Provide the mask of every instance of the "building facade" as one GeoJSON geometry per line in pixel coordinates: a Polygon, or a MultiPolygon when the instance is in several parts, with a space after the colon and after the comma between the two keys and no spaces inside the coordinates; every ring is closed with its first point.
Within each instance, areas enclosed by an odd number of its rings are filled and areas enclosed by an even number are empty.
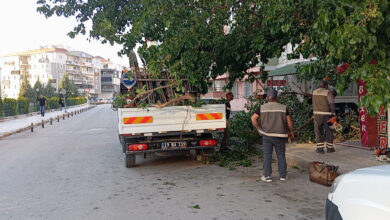
{"type": "MultiPolygon", "coordinates": [[[[38,79],[45,87],[50,83],[58,93],[61,80],[65,73],[68,75],[69,79],[73,80],[81,95],[92,97],[99,97],[102,91],[101,78],[101,70],[104,66],[102,63],[103,58],[94,56],[81,51],[74,51],[65,49],[61,46],[50,46],[7,55],[0,58],[0,67],[1,71],[0,80],[2,98],[17,98],[19,93],[22,79],[26,75],[31,85],[34,86],[38,79]]],[[[124,68],[114,64],[106,59],[106,69],[112,69],[112,83],[111,87],[116,87],[110,89],[106,88],[107,91],[110,90],[112,94],[119,91],[120,79],[120,71],[124,68]]]]}
{"type": "Polygon", "coordinates": [[[65,49],[54,47],[43,48],[43,47],[36,50],[31,50],[8,55],[0,58],[0,66],[2,69],[2,80],[4,80],[1,84],[3,97],[12,98],[17,98],[19,93],[22,78],[26,75],[32,87],[38,80],[44,85],[50,84],[58,91],[60,79],[65,71],[66,63],[65,64],[66,58],[65,49]]]}
{"type": "Polygon", "coordinates": [[[120,81],[121,75],[123,68],[122,66],[113,64],[110,60],[107,60],[102,58],[101,61],[101,95],[98,97],[105,98],[110,98],[114,97],[120,93],[120,81]]]}
{"type": "Polygon", "coordinates": [[[0,76],[1,80],[1,97],[4,98],[17,98],[19,93],[20,87],[20,61],[18,56],[6,56],[8,57],[4,57],[0,58],[0,62],[1,74],[0,76]]]}
{"type": "MultiPolygon", "coordinates": [[[[263,85],[260,79],[253,82],[248,81],[246,76],[241,80],[237,80],[235,81],[231,90],[235,98],[230,102],[232,111],[239,111],[246,110],[245,105],[247,102],[249,97],[253,95],[254,93],[261,94],[263,93],[263,85]]],[[[208,93],[201,97],[204,99],[218,99],[225,98],[227,92],[223,90],[228,82],[229,74],[224,74],[219,76],[214,80],[212,80],[212,86],[208,88],[208,93]]],[[[258,73],[253,73],[256,74],[258,73]]]]}
{"type": "Polygon", "coordinates": [[[100,94],[101,90],[100,80],[99,75],[100,77],[100,60],[91,55],[81,51],[68,51],[67,53],[66,68],[66,72],[69,78],[74,82],[78,89],[80,94],[86,95],[92,97],[96,97],[100,94]]]}

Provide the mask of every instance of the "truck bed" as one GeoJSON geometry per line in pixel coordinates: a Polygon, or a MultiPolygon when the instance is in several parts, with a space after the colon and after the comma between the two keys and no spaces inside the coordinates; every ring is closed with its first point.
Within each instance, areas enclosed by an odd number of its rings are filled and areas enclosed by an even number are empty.
{"type": "Polygon", "coordinates": [[[154,107],[142,109],[140,108],[118,108],[118,129],[120,135],[137,135],[152,136],[154,132],[161,134],[174,131],[193,132],[202,133],[206,130],[220,130],[226,128],[226,119],[225,104],[211,104],[209,105],[204,105],[199,108],[194,108],[190,106],[170,106],[158,109],[154,107]]]}

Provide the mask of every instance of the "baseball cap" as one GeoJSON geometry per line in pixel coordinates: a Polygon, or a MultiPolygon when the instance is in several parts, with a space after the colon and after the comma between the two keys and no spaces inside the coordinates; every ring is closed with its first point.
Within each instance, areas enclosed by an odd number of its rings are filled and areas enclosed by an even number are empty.
{"type": "Polygon", "coordinates": [[[271,88],[269,90],[268,88],[267,94],[267,98],[268,100],[273,99],[275,99],[277,96],[277,91],[275,89],[271,88]]]}

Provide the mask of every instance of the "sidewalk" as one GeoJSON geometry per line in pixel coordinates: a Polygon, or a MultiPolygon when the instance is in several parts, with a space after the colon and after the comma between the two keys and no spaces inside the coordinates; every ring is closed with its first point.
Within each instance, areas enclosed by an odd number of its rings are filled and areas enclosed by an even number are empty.
{"type": "Polygon", "coordinates": [[[319,154],[315,152],[316,146],[315,144],[287,144],[286,155],[287,163],[289,167],[297,166],[301,169],[308,171],[309,169],[309,163],[313,161],[319,161],[328,163],[334,165],[339,166],[339,171],[341,174],[360,168],[381,165],[385,165],[390,163],[377,161],[376,159],[374,151],[360,149],[338,145],[335,145],[336,152],[332,153],[319,154]]]}
{"type": "Polygon", "coordinates": [[[42,119],[45,123],[49,123],[51,117],[53,121],[56,120],[56,117],[63,117],[64,113],[66,117],[69,115],[78,113],[89,109],[95,107],[95,106],[87,104],[83,104],[85,105],[80,105],[75,107],[71,107],[67,108],[65,113],[65,108],[61,111],[57,110],[58,111],[46,112],[44,118],[39,115],[31,115],[26,117],[18,118],[2,121],[0,123],[0,138],[6,137],[13,134],[22,132],[27,130],[31,128],[31,124],[33,123],[33,127],[42,125],[42,119]]]}

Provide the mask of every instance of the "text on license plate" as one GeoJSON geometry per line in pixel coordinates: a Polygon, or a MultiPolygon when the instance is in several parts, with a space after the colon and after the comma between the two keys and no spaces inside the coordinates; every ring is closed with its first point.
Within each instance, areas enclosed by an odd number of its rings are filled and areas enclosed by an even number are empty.
{"type": "Polygon", "coordinates": [[[184,141],[182,142],[165,142],[161,143],[162,150],[163,149],[178,148],[185,148],[186,146],[186,142],[184,141]]]}

